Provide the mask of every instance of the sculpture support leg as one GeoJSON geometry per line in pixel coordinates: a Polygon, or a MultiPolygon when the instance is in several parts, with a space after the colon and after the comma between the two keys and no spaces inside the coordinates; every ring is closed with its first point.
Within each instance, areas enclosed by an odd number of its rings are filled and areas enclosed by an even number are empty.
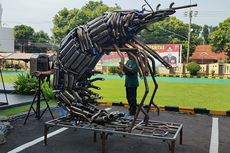
{"type": "Polygon", "coordinates": [[[103,132],[101,133],[102,145],[102,153],[106,153],[106,136],[105,132],[103,132]]]}
{"type": "MultiPolygon", "coordinates": [[[[152,94],[149,105],[147,111],[148,112],[149,112],[151,108],[151,104],[155,106],[157,108],[158,116],[159,114],[159,107],[155,104],[153,100],[157,91],[158,87],[157,81],[156,81],[154,72],[153,68],[152,70],[149,64],[148,64],[151,76],[155,87],[152,94]]],[[[153,67],[155,68],[155,63],[154,59],[150,58],[150,59],[152,62],[153,67]]]]}
{"type": "MultiPolygon", "coordinates": [[[[139,73],[143,75],[142,78],[143,76],[145,88],[145,92],[140,103],[136,113],[129,129],[129,132],[131,132],[139,115],[140,111],[144,112],[145,118],[149,118],[148,113],[147,114],[143,108],[143,105],[147,96],[149,92],[149,88],[146,75],[146,69],[145,69],[147,66],[143,60],[141,56],[143,55],[139,52],[138,52],[135,54],[134,54],[130,51],[126,52],[131,55],[135,60],[137,64],[138,62],[139,73]],[[136,54],[136,58],[135,56],[136,54]]],[[[132,47],[136,47],[135,44],[130,43],[130,44],[132,47]]]]}
{"type": "Polygon", "coordinates": [[[153,50],[144,44],[142,43],[134,36],[133,38],[134,42],[138,44],[139,45],[150,54],[160,62],[167,68],[171,68],[171,65],[169,64],[165,61],[164,60],[162,57],[153,50]]]}
{"type": "Polygon", "coordinates": [[[140,103],[136,113],[134,117],[134,120],[133,120],[129,129],[129,132],[131,132],[133,127],[134,127],[136,121],[141,110],[145,100],[149,91],[149,89],[146,76],[145,75],[143,76],[145,87],[145,92],[140,103]]]}

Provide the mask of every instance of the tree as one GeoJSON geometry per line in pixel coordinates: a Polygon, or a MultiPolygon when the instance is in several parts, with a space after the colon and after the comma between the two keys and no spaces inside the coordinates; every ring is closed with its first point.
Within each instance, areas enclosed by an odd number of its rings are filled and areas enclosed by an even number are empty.
{"type": "Polygon", "coordinates": [[[61,10],[54,16],[53,21],[54,26],[52,29],[53,36],[56,42],[59,43],[64,36],[74,28],[80,25],[82,25],[95,18],[99,16],[103,15],[104,12],[110,12],[116,9],[120,9],[119,8],[117,5],[114,7],[110,7],[102,3],[104,2],[100,1],[89,1],[87,4],[80,9],[76,9],[76,8],[69,10],[66,8],[64,8],[61,10]]]}
{"type": "Polygon", "coordinates": [[[18,25],[14,27],[14,32],[16,44],[15,48],[17,49],[21,49],[22,53],[23,52],[25,51],[25,47],[28,43],[28,42],[32,40],[34,32],[34,29],[32,27],[24,25],[18,25]]]}
{"type": "Polygon", "coordinates": [[[16,41],[15,45],[15,49],[19,49],[23,52],[35,52],[39,53],[42,52],[46,52],[49,46],[50,46],[49,43],[50,38],[49,38],[48,34],[43,31],[35,32],[33,28],[29,26],[25,25],[18,25],[14,27],[15,41],[16,41]]]}
{"type": "Polygon", "coordinates": [[[28,45],[28,52],[41,53],[47,52],[48,49],[52,47],[51,46],[49,43],[50,38],[49,38],[48,34],[43,31],[38,31],[40,32],[35,32],[33,35],[32,43],[28,45]]]}
{"type": "Polygon", "coordinates": [[[40,32],[35,32],[33,35],[33,40],[34,42],[43,43],[47,43],[50,39],[48,35],[48,34],[43,31],[38,31],[40,32]]]}
{"type": "Polygon", "coordinates": [[[53,37],[57,42],[61,42],[60,41],[63,37],[64,36],[70,31],[70,29],[78,24],[82,24],[82,22],[77,16],[79,10],[77,9],[68,10],[67,8],[64,8],[60,11],[59,11],[57,15],[53,18],[53,22],[54,26],[52,29],[53,37]]]}
{"type": "MultiPolygon", "coordinates": [[[[190,50],[190,57],[195,50],[195,47],[198,45],[202,44],[202,37],[200,37],[200,34],[202,30],[202,26],[196,24],[192,24],[191,27],[192,32],[191,30],[191,35],[190,50]]],[[[187,50],[186,53],[187,55],[187,50]]]]}
{"type": "Polygon", "coordinates": [[[147,43],[161,43],[159,44],[165,43],[169,43],[173,40],[175,40],[174,38],[181,40],[186,39],[187,33],[187,29],[184,23],[180,20],[175,17],[169,17],[162,21],[157,22],[152,24],[148,27],[152,32],[147,31],[149,30],[143,30],[141,31],[141,35],[144,39],[144,42],[147,43]]]}
{"type": "Polygon", "coordinates": [[[230,18],[228,18],[223,21],[224,22],[219,23],[219,26],[215,29],[214,30],[209,36],[209,41],[212,46],[213,50],[216,51],[229,51],[230,49],[230,27],[229,29],[230,25],[230,18]]]}
{"type": "Polygon", "coordinates": [[[205,25],[203,26],[202,35],[204,43],[204,44],[208,44],[209,43],[208,39],[211,29],[211,27],[207,25],[205,25]]]}
{"type": "MultiPolygon", "coordinates": [[[[178,43],[183,45],[183,49],[182,54],[184,56],[186,56],[187,52],[187,43],[188,45],[187,38],[188,28],[188,24],[183,23],[183,22],[175,17],[169,17],[165,19],[165,20],[151,24],[148,28],[151,32],[147,30],[142,30],[140,35],[141,35],[144,40],[145,43],[152,43],[163,44],[178,43]]],[[[194,24],[193,23],[191,27],[193,30],[191,33],[191,49],[192,51],[190,53],[191,55],[194,50],[195,46],[201,43],[202,40],[201,39],[199,36],[201,30],[202,30],[201,26],[194,24]]]]}

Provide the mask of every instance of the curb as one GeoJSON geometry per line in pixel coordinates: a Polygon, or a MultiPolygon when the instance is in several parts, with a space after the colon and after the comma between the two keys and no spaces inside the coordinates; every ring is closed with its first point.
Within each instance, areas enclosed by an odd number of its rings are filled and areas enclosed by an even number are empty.
{"type": "Polygon", "coordinates": [[[4,104],[5,105],[0,105],[0,110],[4,110],[10,108],[21,106],[27,105],[32,103],[31,99],[30,101],[27,101],[22,103],[10,105],[4,104]]]}
{"type": "Polygon", "coordinates": [[[7,89],[3,90],[5,89],[0,89],[0,93],[4,94],[5,93],[10,94],[15,92],[15,90],[7,89]]]}
{"type": "Polygon", "coordinates": [[[170,77],[185,78],[200,78],[215,79],[230,79],[230,77],[228,76],[197,76],[185,75],[171,74],[160,74],[156,76],[163,77],[170,77]]]}
{"type": "MultiPolygon", "coordinates": [[[[160,111],[178,112],[192,114],[200,114],[204,115],[219,116],[225,116],[230,117],[230,110],[226,111],[216,110],[211,110],[204,108],[190,108],[174,106],[159,106],[160,111]]],[[[99,105],[104,106],[119,106],[128,107],[128,103],[118,102],[98,102],[99,105]]],[[[152,110],[156,110],[156,107],[152,106],[151,109],[152,110]]]]}
{"type": "MultiPolygon", "coordinates": [[[[220,116],[225,116],[230,117],[230,110],[226,111],[216,110],[211,110],[204,108],[189,108],[185,107],[171,106],[158,106],[160,110],[161,111],[178,112],[192,114],[201,114],[205,115],[220,116]]],[[[115,106],[121,106],[127,108],[129,107],[128,103],[118,102],[106,102],[100,101],[96,103],[102,106],[106,106],[108,107],[115,106]]],[[[30,104],[31,104],[32,101],[29,101],[29,102],[18,104],[17,105],[3,106],[0,107],[0,110],[4,110],[5,109],[14,107],[19,106],[30,104]]],[[[156,108],[155,106],[151,106],[151,110],[156,110],[156,108]]]]}
{"type": "MultiPolygon", "coordinates": [[[[34,101],[32,100],[28,100],[30,101],[26,101],[22,103],[15,104],[9,105],[5,103],[3,103],[2,106],[0,102],[0,110],[4,110],[10,108],[12,108],[20,106],[24,106],[32,103],[34,101]]],[[[42,98],[39,100],[44,100],[44,98],[42,98]]]]}

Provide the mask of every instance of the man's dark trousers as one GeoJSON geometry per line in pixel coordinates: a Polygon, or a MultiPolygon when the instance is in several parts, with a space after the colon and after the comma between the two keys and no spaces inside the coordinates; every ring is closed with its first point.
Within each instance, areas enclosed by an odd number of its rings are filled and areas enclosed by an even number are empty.
{"type": "Polygon", "coordinates": [[[126,87],[126,97],[128,101],[130,108],[129,106],[129,111],[130,115],[135,115],[136,111],[137,99],[136,101],[137,93],[137,87],[126,87]]]}

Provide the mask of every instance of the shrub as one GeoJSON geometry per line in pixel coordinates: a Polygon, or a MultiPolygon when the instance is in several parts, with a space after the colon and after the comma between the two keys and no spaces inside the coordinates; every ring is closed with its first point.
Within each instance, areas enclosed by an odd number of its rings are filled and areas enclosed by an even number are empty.
{"type": "Polygon", "coordinates": [[[120,74],[121,72],[120,68],[116,66],[110,66],[108,70],[109,70],[109,73],[114,74],[120,74]]]}
{"type": "Polygon", "coordinates": [[[45,82],[41,85],[41,87],[45,97],[47,100],[51,100],[54,99],[53,92],[53,88],[50,86],[49,85],[47,81],[45,82]]]}
{"type": "Polygon", "coordinates": [[[14,64],[14,68],[17,69],[21,69],[21,66],[18,64],[14,64]]]}
{"type": "Polygon", "coordinates": [[[192,63],[188,63],[186,67],[188,71],[189,71],[191,75],[196,76],[198,72],[198,70],[199,72],[201,68],[200,65],[194,62],[190,62],[192,63]]]}
{"type": "Polygon", "coordinates": [[[17,75],[17,79],[14,83],[14,88],[16,92],[16,93],[23,94],[34,94],[35,92],[36,87],[38,87],[38,82],[36,78],[34,78],[28,74],[24,74],[22,73],[17,75]]]}
{"type": "MultiPolygon", "coordinates": [[[[28,74],[18,74],[17,77],[17,81],[14,82],[14,88],[16,92],[16,93],[20,94],[24,94],[29,95],[34,94],[36,90],[38,87],[38,82],[37,78],[33,77],[28,74]]],[[[53,91],[52,87],[49,87],[49,85],[47,81],[46,81],[42,83],[41,88],[43,92],[46,99],[48,100],[52,100],[54,98],[53,95],[53,91]]]]}
{"type": "Polygon", "coordinates": [[[12,63],[8,61],[6,61],[4,65],[5,65],[5,68],[13,68],[14,67],[13,63],[12,63]]]}
{"type": "Polygon", "coordinates": [[[211,76],[214,76],[215,74],[215,70],[212,70],[211,72],[211,76]]]}

